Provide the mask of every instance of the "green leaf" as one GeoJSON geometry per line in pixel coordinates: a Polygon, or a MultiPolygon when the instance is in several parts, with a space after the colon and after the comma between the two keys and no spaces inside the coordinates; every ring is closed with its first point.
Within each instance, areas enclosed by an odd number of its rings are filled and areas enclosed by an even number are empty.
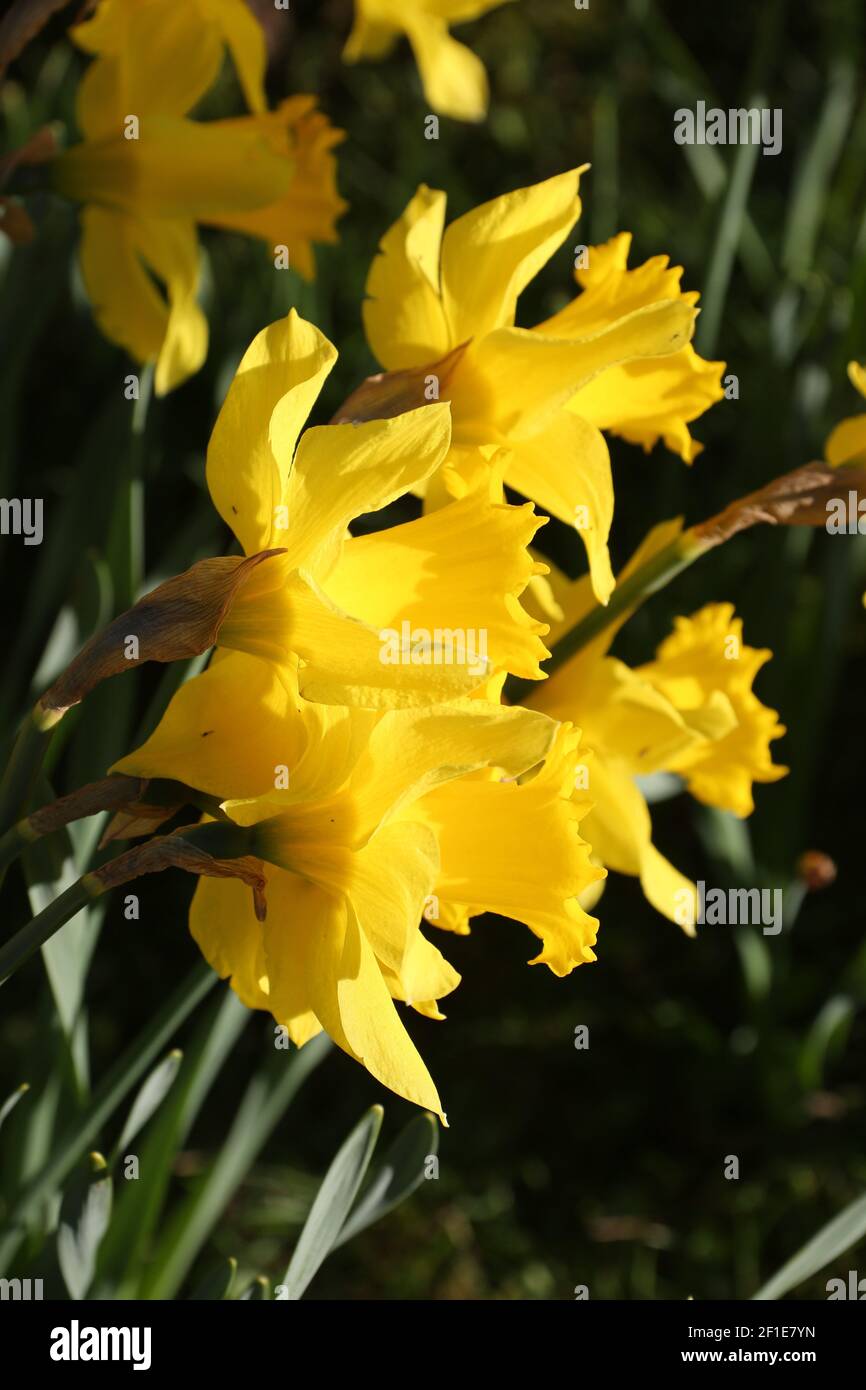
{"type": "Polygon", "coordinates": [[[141,1298],[169,1299],[174,1297],[198,1255],[259,1153],[303,1083],[330,1050],[330,1040],[321,1033],[301,1049],[275,1054],[253,1076],[242,1099],[233,1124],[210,1168],[174,1215],[155,1254],[151,1268],[142,1283],[141,1298]]]}
{"type": "Polygon", "coordinates": [[[15,1216],[0,1240],[0,1273],[7,1267],[32,1221],[38,1216],[44,1202],[52,1196],[126,1096],[151,1065],[178,1028],[217,982],[216,976],[203,961],[191,973],[107,1074],[93,1094],[88,1108],[54,1144],[52,1158],[26,1185],[11,1204],[15,1216]]]}
{"type": "Polygon", "coordinates": [[[200,1109],[251,1015],[231,990],[224,990],[202,1014],[184,1057],[178,1078],[141,1146],[139,1179],[123,1186],[111,1228],[100,1257],[100,1273],[109,1281],[105,1295],[112,1291],[124,1299],[139,1296],[139,1286],[153,1234],[157,1228],[168,1192],[177,1155],[185,1143],[200,1109]]]}
{"type": "Polygon", "coordinates": [[[0,1108],[0,1128],[22,1098],[30,1090],[29,1083],[21,1083],[11,1094],[6,1100],[0,1108]]]}
{"type": "Polygon", "coordinates": [[[299,1239],[282,1283],[289,1300],[299,1300],[329,1253],[334,1248],[370,1162],[378,1138],[383,1116],[382,1106],[375,1105],[370,1109],[346,1139],[331,1164],[320,1187],[299,1239]]]}
{"type": "Polygon", "coordinates": [[[775,1300],[810,1277],[858,1242],[866,1233],[866,1195],[854,1201],[824,1227],[753,1296],[753,1301],[775,1300]]]}
{"type": "Polygon", "coordinates": [[[825,1066],[832,1052],[842,1047],[849,1032],[856,1012],[853,1000],[847,996],[837,994],[826,1001],[816,1017],[803,1043],[798,1061],[798,1068],[803,1085],[810,1088],[817,1088],[822,1084],[825,1066]]]}
{"type": "Polygon", "coordinates": [[[211,1270],[198,1284],[190,1296],[191,1300],[198,1301],[221,1301],[229,1298],[237,1270],[237,1259],[231,1257],[211,1270]]]}
{"type": "Polygon", "coordinates": [[[383,1162],[366,1185],[333,1246],[338,1248],[402,1203],[423,1182],[426,1159],[436,1154],[438,1147],[438,1127],[434,1116],[428,1113],[415,1116],[404,1128],[387,1152],[383,1162]]]}
{"type": "Polygon", "coordinates": [[[178,1049],[173,1049],[143,1083],[134,1101],[114,1150],[113,1158],[122,1153],[126,1146],[145,1125],[160,1105],[175,1081],[184,1054],[178,1049]]]}
{"type": "Polygon", "coordinates": [[[99,1247],[110,1223],[112,1200],[112,1180],[104,1158],[99,1153],[90,1155],[90,1171],[83,1179],[73,1182],[63,1199],[57,1242],[58,1259],[64,1281],[72,1299],[80,1300],[85,1297],[93,1279],[99,1247]]]}

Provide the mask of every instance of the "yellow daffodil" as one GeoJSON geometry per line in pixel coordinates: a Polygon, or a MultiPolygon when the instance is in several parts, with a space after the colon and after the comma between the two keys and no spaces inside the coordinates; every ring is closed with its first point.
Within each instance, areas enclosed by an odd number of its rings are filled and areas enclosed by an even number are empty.
{"type": "Polygon", "coordinates": [[[306,703],[267,660],[228,652],[178,692],[150,740],[113,770],[138,776],[175,778],[221,798],[229,817],[256,830],[253,850],[265,863],[267,916],[258,921],[249,890],[230,879],[201,879],[191,908],[191,929],[205,957],[248,1007],[269,1010],[299,1046],[324,1028],[342,1048],[397,1094],[441,1114],[437,1091],[393,1005],[400,1000],[430,1018],[442,1018],[437,1001],[452,991],[460,978],[420,929],[422,915],[462,928],[467,913],[493,910],[525,921],[544,943],[538,959],[559,974],[592,957],[597,925],[579,906],[576,898],[600,876],[576,827],[587,806],[571,799],[579,735],[540,714],[474,699],[433,707],[377,713],[306,703]],[[525,784],[513,780],[533,769],[525,784]]]}
{"type": "Polygon", "coordinates": [[[425,96],[434,112],[466,121],[479,121],[485,116],[488,104],[488,83],[484,67],[471,50],[451,37],[448,26],[473,19],[502,4],[505,0],[404,0],[355,0],[355,23],[344,50],[344,59],[348,62],[386,57],[402,34],[409,39],[419,68],[425,96]]]}
{"type": "Polygon", "coordinates": [[[301,430],[337,354],[327,339],[293,312],[258,335],[242,360],[214,427],[207,454],[207,478],[213,502],[248,556],[271,551],[235,597],[219,631],[219,645],[271,659],[296,675],[306,698],[369,707],[432,702],[475,691],[496,670],[540,679],[545,625],[528,617],[518,598],[540,567],[526,549],[541,522],[532,507],[493,504],[484,492],[469,495],[434,514],[372,534],[352,538],[347,528],[359,515],[376,512],[421,483],[442,464],[450,443],[450,413],[444,403],[357,426],[333,425],[301,430]]]}
{"type": "Polygon", "coordinates": [[[571,307],[533,329],[515,327],[517,297],[570,233],[580,212],[579,169],[486,203],[444,228],[445,194],[422,187],[383,240],[368,277],[364,319],[368,340],[379,362],[401,382],[405,401],[436,389],[452,406],[453,444],[432,500],[459,495],[486,479],[497,496],[503,481],[579,531],[586,547],[595,595],[605,604],[614,586],[607,543],[614,508],[609,453],[600,428],[611,428],[647,445],[660,434],[686,454],[694,454],[685,423],[721,393],[712,383],[720,365],[703,363],[689,346],[696,316],[695,295],[680,291],[680,274],[661,257],[632,272],[625,270],[628,238],[590,250],[588,286],[571,307]]]}
{"type": "Polygon", "coordinates": [[[201,223],[243,231],[288,252],[288,262],[308,277],[313,271],[311,242],[335,240],[334,223],[344,206],[336,192],[331,147],[341,138],[314,109],[314,98],[297,97],[266,113],[262,87],[265,48],[257,23],[241,0],[193,0],[181,7],[168,0],[105,0],[92,20],[73,31],[82,46],[97,55],[82,79],[77,98],[77,119],[83,138],[51,165],[52,184],[60,193],[83,204],[81,262],[84,281],[102,331],[142,363],[154,361],[156,393],[169,392],[200,367],[207,350],[207,322],[196,300],[200,276],[196,226],[201,223]],[[186,116],[213,80],[226,44],[233,55],[254,114],[240,119],[200,123],[186,116]]]}
{"type": "MultiPolygon", "coordinates": [[[[825,444],[825,459],[832,467],[866,464],[866,412],[841,421],[832,431],[825,444]]],[[[848,364],[848,375],[851,383],[862,397],[866,398],[866,367],[853,361],[848,364]]]]}
{"type": "MultiPolygon", "coordinates": [[[[654,660],[633,670],[607,653],[619,624],[612,625],[557,670],[526,702],[558,719],[578,717],[591,755],[578,782],[594,806],[585,823],[585,833],[599,861],[609,868],[639,877],[646,897],[659,912],[683,925],[678,908],[695,889],[652,845],[649,809],[634,777],[662,771],[678,774],[696,799],[744,818],[753,811],[752,783],[777,781],[787,769],[773,764],[769,744],[786,730],[752,692],[753,679],[772,653],[747,647],[742,640],[742,625],[729,604],[710,604],[689,618],[677,618],[674,631],[659,647],[654,660]]],[[[594,606],[587,580],[572,582],[554,574],[549,583],[547,608],[552,619],[551,642],[594,606]]],[[[625,576],[647,560],[679,531],[678,522],[655,528],[626,568],[625,576]]]]}

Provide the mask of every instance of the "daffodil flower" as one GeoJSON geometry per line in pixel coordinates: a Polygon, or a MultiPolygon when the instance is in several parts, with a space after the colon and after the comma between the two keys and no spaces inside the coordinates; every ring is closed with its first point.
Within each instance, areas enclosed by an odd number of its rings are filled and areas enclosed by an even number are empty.
{"type": "Polygon", "coordinates": [[[255,833],[252,851],[264,861],[267,919],[258,921],[248,889],[228,879],[201,879],[191,908],[191,930],[205,957],[248,1007],[268,1010],[300,1046],[324,1028],[339,1046],[394,1092],[441,1115],[443,1109],[434,1085],[394,1006],[395,999],[433,1020],[443,1018],[437,1002],[455,988],[460,978],[420,928],[422,913],[464,930],[467,912],[497,911],[526,922],[544,942],[539,959],[560,974],[591,958],[597,923],[578,906],[577,897],[600,876],[576,827],[587,807],[571,800],[579,735],[536,712],[468,698],[442,706],[377,713],[306,703],[266,660],[224,652],[208,671],[180,688],[151,739],[113,770],[148,777],[169,776],[222,797],[226,814],[255,833]]]}
{"type": "MultiPolygon", "coordinates": [[[[691,617],[676,619],[673,633],[660,644],[654,660],[633,670],[607,653],[620,623],[613,624],[559,668],[526,702],[558,719],[579,717],[586,745],[591,752],[578,783],[593,805],[583,828],[597,859],[611,870],[639,877],[646,897],[659,912],[685,926],[678,909],[696,890],[653,845],[649,809],[634,777],[662,771],[680,775],[693,797],[743,818],[753,812],[753,782],[774,783],[788,770],[773,763],[769,743],[786,733],[775,712],[762,704],[751,688],[757,674],[772,653],[744,645],[741,624],[730,604],[709,604],[691,617]]],[[[594,606],[588,580],[569,581],[554,572],[547,584],[552,643],[594,606]]],[[[624,572],[624,578],[677,535],[680,523],[667,523],[653,529],[624,572]]]]}
{"type": "Polygon", "coordinates": [[[351,63],[363,59],[380,59],[387,56],[400,36],[405,35],[411,43],[420,72],[425,95],[433,111],[456,119],[475,122],[484,118],[488,105],[488,83],[484,66],[469,48],[453,39],[449,32],[449,25],[474,19],[506,2],[502,0],[410,0],[355,0],[355,23],[344,50],[344,60],[351,63]]]}
{"type": "Polygon", "coordinates": [[[683,446],[684,421],[716,396],[709,384],[719,365],[702,363],[689,346],[696,316],[695,295],[680,292],[679,273],[658,261],[631,272],[623,270],[627,239],[590,251],[590,281],[576,304],[532,330],[515,326],[518,295],[569,235],[581,212],[578,169],[483,204],[444,228],[446,194],[422,187],[383,240],[368,277],[364,319],[368,340],[378,360],[389,372],[406,374],[409,385],[439,382],[441,398],[451,400],[454,442],[431,502],[460,495],[487,477],[496,492],[503,481],[579,531],[586,548],[595,595],[605,604],[614,586],[607,544],[613,512],[613,490],[608,449],[600,427],[615,429],[646,444],[656,431],[683,446]]]}
{"type": "Polygon", "coordinates": [[[73,31],[78,43],[97,55],[82,79],[77,98],[77,119],[83,138],[49,166],[55,190],[82,204],[81,270],[101,330],[141,363],[154,362],[157,394],[173,389],[201,366],[207,351],[207,322],[197,301],[200,276],[197,223],[242,231],[288,250],[289,263],[309,277],[313,272],[311,242],[335,240],[334,223],[344,206],[335,191],[332,145],[341,138],[314,109],[314,98],[296,97],[268,113],[263,98],[264,43],[258,26],[242,0],[192,0],[181,7],[168,0],[103,0],[94,18],[73,31]],[[213,82],[226,45],[232,53],[254,114],[239,119],[201,123],[186,116],[213,82]]]}
{"type": "Polygon", "coordinates": [[[476,690],[496,670],[541,679],[545,624],[530,617],[518,600],[530,580],[542,567],[526,549],[542,521],[530,506],[493,504],[484,492],[468,495],[438,512],[376,533],[352,537],[347,529],[355,518],[377,511],[424,482],[440,467],[450,444],[450,413],[444,403],[361,425],[331,425],[301,430],[337,354],[327,339],[293,312],[258,335],[240,363],[214,428],[207,454],[207,479],[214,504],[248,556],[278,549],[255,568],[233,601],[219,631],[219,645],[257,655],[296,672],[302,694],[311,699],[370,707],[441,701],[476,690]],[[409,646],[394,638],[406,632],[414,638],[409,646]]]}

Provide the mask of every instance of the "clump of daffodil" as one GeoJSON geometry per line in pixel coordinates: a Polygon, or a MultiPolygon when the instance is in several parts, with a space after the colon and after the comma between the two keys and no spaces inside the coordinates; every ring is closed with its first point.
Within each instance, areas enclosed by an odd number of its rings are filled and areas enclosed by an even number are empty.
{"type": "Polygon", "coordinates": [[[171,0],[102,0],[93,18],[71,31],[77,43],[95,57],[80,83],[75,110],[82,139],[52,163],[49,176],[57,191],[83,205],[80,261],[85,284],[101,330],[141,363],[154,362],[157,394],[173,389],[201,366],[207,351],[207,322],[197,301],[200,276],[197,224],[224,227],[264,239],[273,252],[287,247],[289,264],[308,277],[313,274],[312,243],[335,241],[334,223],[345,206],[336,191],[332,148],[341,138],[305,95],[287,100],[274,112],[266,111],[263,87],[265,52],[262,32],[243,0],[191,0],[180,7],[171,0]],[[214,82],[226,47],[232,56],[253,114],[235,119],[199,123],[187,115],[214,82]]]}
{"type": "Polygon", "coordinates": [[[479,121],[485,116],[488,104],[488,81],[483,65],[469,48],[453,39],[449,32],[449,25],[474,19],[506,2],[502,0],[409,0],[355,0],[355,23],[344,50],[346,62],[387,57],[401,35],[407,37],[413,49],[420,73],[425,96],[434,112],[466,121],[479,121]]]}
{"type": "Polygon", "coordinates": [[[494,504],[483,490],[469,494],[437,512],[372,534],[351,537],[348,524],[418,487],[441,466],[450,445],[450,413],[445,403],[358,425],[329,425],[301,430],[337,355],[325,336],[293,312],[261,332],[243,357],[214,427],[207,454],[207,478],[212,500],[248,557],[270,551],[235,597],[219,631],[219,645],[272,660],[294,677],[306,698],[371,707],[439,701],[476,691],[496,671],[540,679],[546,625],[528,616],[519,597],[542,567],[527,549],[541,522],[531,505],[494,504]],[[465,638],[439,661],[429,646],[438,632],[465,638]],[[408,647],[394,638],[404,627],[423,640],[408,647]]]}
{"type": "Polygon", "coordinates": [[[633,270],[626,269],[629,238],[624,235],[588,251],[588,269],[577,271],[584,292],[558,314],[531,329],[515,326],[518,295],[568,236],[581,213],[578,169],[485,203],[444,228],[446,194],[422,187],[384,238],[368,277],[364,319],[368,340],[381,365],[397,376],[368,384],[374,409],[377,390],[411,400],[437,382],[440,398],[450,400],[453,420],[452,448],[427,505],[487,483],[498,496],[504,482],[578,530],[585,545],[596,598],[606,604],[614,585],[607,544],[613,512],[613,485],[604,428],[649,447],[660,437],[690,461],[696,451],[686,425],[723,394],[718,382],[722,364],[702,362],[690,345],[697,313],[697,295],[680,290],[681,273],[660,256],[633,270]]]}
{"type": "MultiPolygon", "coordinates": [[[[692,616],[676,618],[673,632],[659,646],[654,660],[633,670],[608,652],[621,621],[611,625],[558,668],[525,702],[559,719],[579,717],[585,743],[593,754],[579,773],[578,787],[593,805],[583,827],[597,860],[611,870],[639,877],[646,897],[658,911],[692,931],[695,913],[687,924],[680,908],[696,890],[653,845],[649,809],[634,778],[662,771],[679,775],[690,793],[701,802],[746,818],[753,811],[753,783],[778,781],[787,770],[773,763],[769,743],[786,733],[775,712],[763,705],[753,691],[753,681],[772,653],[747,647],[742,639],[742,624],[729,603],[710,603],[692,616]]],[[[545,585],[552,643],[594,607],[588,580],[569,581],[554,571],[545,585]]],[[[623,579],[656,554],[679,533],[679,522],[655,527],[623,573],[623,579]]]]}
{"type": "Polygon", "coordinates": [[[395,1000],[434,1020],[442,1018],[437,1002],[455,988],[460,978],[421,929],[422,913],[434,924],[462,932],[471,914],[491,910],[525,922],[544,943],[537,959],[561,976],[593,956],[597,925],[577,900],[601,875],[577,829],[589,803],[572,795],[580,753],[578,732],[535,712],[474,699],[384,713],[307,703],[272,662],[231,651],[218,654],[210,670],[181,687],[152,737],[113,770],[134,775],[174,778],[223,799],[223,809],[236,823],[253,828],[250,852],[262,859],[268,914],[259,921],[248,888],[230,879],[200,879],[191,910],[191,930],[205,957],[248,1007],[268,1010],[300,1047],[322,1029],[392,1091],[441,1115],[443,1109],[434,1085],[395,1008],[395,1000]]]}

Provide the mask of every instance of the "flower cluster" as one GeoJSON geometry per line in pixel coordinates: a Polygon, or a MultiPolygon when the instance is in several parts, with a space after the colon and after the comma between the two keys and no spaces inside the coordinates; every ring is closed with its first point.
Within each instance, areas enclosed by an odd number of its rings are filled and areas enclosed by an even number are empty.
{"type": "MultiPolygon", "coordinates": [[[[650,661],[631,669],[610,648],[637,604],[700,551],[758,520],[814,520],[823,473],[754,494],[692,533],[673,521],[655,526],[618,578],[609,553],[615,491],[608,436],[693,463],[701,449],[689,427],[722,396],[723,363],[703,360],[692,345],[699,300],[664,254],[630,267],[631,235],[573,249],[574,282],[558,311],[531,326],[518,323],[520,294],[576,231],[584,166],[493,199],[446,225],[446,193],[422,185],[372,256],[362,313],[368,344],[383,371],[354,389],[329,425],[307,423],[338,354],[318,328],[294,311],[259,332],[241,360],[212,430],[205,471],[211,499],[236,544],[151,593],[89,645],[41,703],[41,734],[101,678],[119,671],[118,633],[141,635],[134,660],[168,660],[214,648],[206,669],[180,686],[150,737],[112,767],[111,809],[129,786],[126,831],[142,835],[187,802],[205,817],[149,861],[202,866],[189,920],[204,957],[249,1008],[268,1010],[299,1047],[323,1030],[386,1087],[445,1118],[438,1092],[404,1023],[408,1008],[433,1021],[460,978],[439,947],[485,912],[521,921],[541,943],[535,958],[559,977],[595,958],[598,904],[608,870],[637,877],[650,904],[673,922],[694,885],[656,849],[641,779],[665,772],[699,801],[743,817],[753,810],[753,786],[783,777],[770,745],[786,731],[752,688],[770,653],[747,646],[731,605],[717,601],[678,619],[650,661]],[[551,517],[573,528],[575,580],[545,559],[543,525],[551,517]],[[165,801],[145,802],[150,785],[160,786],[165,801]],[[221,833],[209,858],[207,827],[221,833]]],[[[341,137],[306,95],[267,110],[263,32],[242,0],[104,0],[72,36],[90,58],[76,103],[81,139],[48,164],[54,189],[82,205],[82,274],[100,328],[141,363],[154,363],[156,393],[171,391],[203,363],[208,324],[200,305],[199,224],[234,230],[289,249],[294,268],[313,276],[313,243],[332,241],[341,211],[331,150],[341,137]],[[203,122],[192,115],[228,55],[250,111],[237,118],[203,122]]],[[[477,120],[486,109],[486,79],[477,58],[449,37],[448,25],[492,10],[501,0],[359,0],[346,59],[382,56],[401,32],[409,36],[435,110],[477,120]]],[[[863,463],[865,416],[842,423],[826,445],[830,467],[863,463]]]]}

